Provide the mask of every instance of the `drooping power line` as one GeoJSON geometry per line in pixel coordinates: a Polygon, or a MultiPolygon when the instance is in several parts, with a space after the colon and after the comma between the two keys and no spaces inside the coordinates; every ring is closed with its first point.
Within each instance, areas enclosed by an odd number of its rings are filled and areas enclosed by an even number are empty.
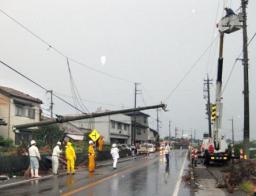
{"type": "Polygon", "coordinates": [[[217,37],[214,38],[214,39],[209,45],[203,52],[190,67],[189,69],[184,75],[174,88],[168,95],[165,100],[165,102],[170,98],[177,89],[182,83],[191,72],[197,65],[198,63],[207,52],[215,42],[217,39],[217,37]]]}
{"type": "MultiPolygon", "coordinates": [[[[15,69],[6,63],[1,60],[0,59],[0,63],[6,67],[13,71],[24,78],[31,82],[40,88],[47,92],[48,90],[49,92],[49,90],[40,84],[33,80],[27,76],[23,74],[19,71],[15,69]]],[[[84,113],[84,112],[75,106],[59,96],[54,93],[53,92],[53,96],[54,96],[71,107],[76,110],[82,112],[80,113],[84,113]]]]}
{"type": "MultiPolygon", "coordinates": [[[[243,51],[242,50],[235,60],[230,71],[227,79],[223,87],[222,95],[223,95],[226,88],[229,82],[233,72],[236,64],[237,64],[238,60],[240,60],[240,58],[242,54],[243,51]]],[[[249,46],[255,37],[256,36],[256,32],[255,32],[251,39],[249,41],[247,45],[249,46]]]]}
{"type": "Polygon", "coordinates": [[[8,14],[4,11],[1,8],[0,11],[3,14],[18,25],[33,36],[34,37],[44,44],[47,45],[48,48],[53,50],[54,51],[58,54],[66,59],[68,58],[71,61],[94,72],[96,72],[100,74],[104,75],[113,79],[124,81],[130,83],[134,83],[134,82],[129,80],[125,78],[120,77],[106,72],[96,69],[94,67],[87,65],[87,64],[73,58],[67,55],[62,52],[57,48],[44,39],[42,38],[27,27],[16,19],[8,14]]]}

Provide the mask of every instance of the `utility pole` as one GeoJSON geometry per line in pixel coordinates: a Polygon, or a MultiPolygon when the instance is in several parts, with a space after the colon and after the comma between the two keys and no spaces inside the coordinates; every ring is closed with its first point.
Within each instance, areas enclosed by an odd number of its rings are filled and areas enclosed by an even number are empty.
{"type": "Polygon", "coordinates": [[[169,119],[169,142],[171,139],[171,121],[169,119]]]}
{"type": "MultiPolygon", "coordinates": [[[[132,141],[135,145],[136,141],[136,113],[134,110],[134,119],[133,124],[132,128],[133,126],[132,135],[132,141]]],[[[137,86],[140,84],[135,82],[134,85],[135,85],[134,94],[134,109],[136,109],[137,105],[137,95],[139,91],[137,88],[137,86]]]]}
{"type": "Polygon", "coordinates": [[[242,14],[243,20],[242,18],[243,36],[243,53],[244,79],[244,92],[243,90],[244,96],[244,148],[245,154],[249,157],[249,149],[250,131],[250,124],[249,105],[249,87],[248,60],[249,62],[248,55],[248,46],[247,27],[247,15],[246,10],[248,2],[248,0],[241,0],[242,14]]]}
{"type": "Polygon", "coordinates": [[[51,118],[53,118],[53,91],[52,90],[48,90],[47,93],[50,93],[51,98],[49,99],[51,99],[50,106],[51,118]]]}
{"type": "Polygon", "coordinates": [[[159,134],[159,112],[158,108],[156,109],[157,113],[157,131],[159,134]]]}
{"type": "Polygon", "coordinates": [[[210,80],[208,75],[207,73],[207,78],[208,79],[204,80],[204,85],[206,85],[206,90],[203,91],[206,92],[207,92],[207,105],[206,103],[207,108],[208,124],[209,137],[212,137],[211,119],[211,109],[210,94],[210,85],[212,81],[213,80],[210,80]]]}
{"type": "Polygon", "coordinates": [[[232,143],[234,146],[234,121],[233,116],[231,120],[230,118],[231,123],[232,127],[231,125],[232,129],[232,143]]]}

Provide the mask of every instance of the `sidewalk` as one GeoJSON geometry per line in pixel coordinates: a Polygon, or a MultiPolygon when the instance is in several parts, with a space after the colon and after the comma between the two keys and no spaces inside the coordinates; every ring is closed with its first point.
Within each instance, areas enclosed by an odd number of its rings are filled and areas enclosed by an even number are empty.
{"type": "Polygon", "coordinates": [[[223,175],[220,170],[222,168],[218,168],[212,167],[207,168],[203,165],[200,164],[192,170],[192,175],[194,179],[194,182],[197,187],[196,191],[195,192],[195,196],[206,196],[204,195],[211,196],[246,196],[246,193],[241,191],[237,190],[233,193],[228,193],[226,189],[224,188],[217,188],[217,186],[220,182],[222,179],[222,175],[223,175]]]}
{"type": "MultiPolygon", "coordinates": [[[[30,178],[22,176],[13,177],[6,181],[0,182],[0,189],[4,188],[8,188],[14,186],[20,185],[25,183],[37,180],[43,180],[51,178],[55,175],[51,174],[48,174],[43,176],[42,177],[42,174],[40,178],[30,178]]],[[[103,166],[108,166],[112,165],[112,159],[108,160],[102,161],[99,162],[96,162],[96,168],[105,167],[103,166]]],[[[121,162],[129,161],[134,159],[134,157],[127,157],[123,158],[120,158],[118,162],[120,163],[121,162]]],[[[84,167],[80,167],[76,169],[76,172],[83,171],[85,170],[83,169],[87,167],[85,165],[84,167]]],[[[66,171],[64,170],[59,171],[60,174],[58,175],[61,176],[66,175],[66,171]]],[[[138,159],[142,158],[139,156],[137,156],[138,159]]]]}
{"type": "Polygon", "coordinates": [[[193,169],[194,173],[195,182],[198,186],[198,190],[195,192],[195,196],[206,196],[204,195],[213,196],[225,196],[226,194],[224,191],[218,188],[216,188],[216,181],[214,177],[209,173],[205,166],[199,165],[193,169]]]}

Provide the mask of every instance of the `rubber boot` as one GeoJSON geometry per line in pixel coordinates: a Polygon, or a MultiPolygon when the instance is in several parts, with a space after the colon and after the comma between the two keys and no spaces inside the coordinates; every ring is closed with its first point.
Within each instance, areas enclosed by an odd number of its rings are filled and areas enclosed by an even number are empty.
{"type": "Polygon", "coordinates": [[[32,170],[31,168],[31,178],[35,177],[34,172],[33,168],[32,170]]]}
{"type": "Polygon", "coordinates": [[[38,175],[38,169],[35,169],[35,176],[36,178],[40,177],[42,177],[38,175]]]}

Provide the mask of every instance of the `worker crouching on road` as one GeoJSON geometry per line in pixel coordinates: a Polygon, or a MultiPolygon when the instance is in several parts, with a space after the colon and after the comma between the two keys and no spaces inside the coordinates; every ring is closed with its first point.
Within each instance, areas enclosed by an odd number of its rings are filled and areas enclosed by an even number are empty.
{"type": "Polygon", "coordinates": [[[88,163],[88,168],[89,172],[94,172],[95,168],[95,157],[94,144],[92,140],[89,141],[88,154],[88,160],[89,158],[88,163]]]}
{"type": "Polygon", "coordinates": [[[34,176],[35,178],[42,177],[38,175],[39,165],[39,160],[41,160],[40,154],[38,148],[37,148],[35,140],[31,140],[31,145],[29,149],[30,164],[31,170],[31,175],[32,179],[34,176]]]}
{"type": "Polygon", "coordinates": [[[54,175],[57,175],[58,174],[59,162],[59,157],[62,152],[62,150],[60,150],[61,142],[58,141],[56,146],[54,147],[52,155],[52,171],[54,175]]]}
{"type": "Polygon", "coordinates": [[[67,142],[66,150],[65,152],[67,163],[67,174],[68,174],[72,173],[74,176],[75,172],[75,166],[76,154],[74,148],[72,146],[71,142],[67,142]]]}
{"type": "Polygon", "coordinates": [[[116,144],[112,144],[112,147],[110,152],[112,156],[113,160],[113,169],[116,169],[117,164],[119,157],[119,149],[118,149],[116,144]]]}

